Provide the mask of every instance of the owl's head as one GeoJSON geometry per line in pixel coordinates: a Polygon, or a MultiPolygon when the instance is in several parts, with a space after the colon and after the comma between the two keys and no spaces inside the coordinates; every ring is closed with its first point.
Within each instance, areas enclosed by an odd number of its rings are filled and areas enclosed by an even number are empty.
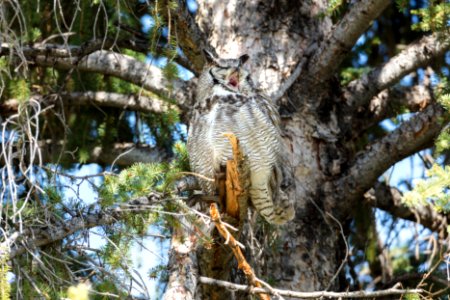
{"type": "Polygon", "coordinates": [[[249,72],[244,67],[244,65],[250,56],[245,54],[236,59],[221,59],[216,57],[208,51],[204,50],[207,63],[204,68],[202,73],[200,76],[197,91],[197,100],[201,100],[215,92],[234,93],[239,93],[247,95],[254,93],[253,83],[252,83],[249,72]]]}

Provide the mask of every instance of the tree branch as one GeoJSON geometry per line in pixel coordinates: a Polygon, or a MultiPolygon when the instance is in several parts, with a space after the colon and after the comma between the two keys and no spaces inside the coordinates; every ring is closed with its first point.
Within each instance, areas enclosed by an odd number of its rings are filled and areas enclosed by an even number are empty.
{"type": "MultiPolygon", "coordinates": [[[[109,165],[113,164],[120,166],[129,166],[137,162],[150,163],[161,162],[167,158],[167,154],[164,152],[146,145],[137,145],[133,143],[116,143],[111,146],[108,146],[106,149],[101,146],[96,146],[90,151],[87,163],[95,163],[109,165]]],[[[63,160],[68,160],[76,163],[78,160],[76,153],[79,149],[72,149],[63,148],[63,141],[46,140],[38,142],[42,157],[42,162],[54,162],[59,158],[61,151],[65,150],[61,158],[63,160]]]]}
{"type": "Polygon", "coordinates": [[[331,298],[371,298],[410,294],[423,294],[425,290],[419,289],[399,289],[395,287],[389,289],[376,291],[365,291],[343,292],[329,292],[325,291],[309,292],[299,292],[288,290],[275,289],[257,288],[248,286],[210,278],[201,276],[200,275],[199,280],[200,283],[222,287],[235,291],[244,291],[250,294],[256,294],[265,293],[273,295],[287,296],[287,297],[308,299],[331,298]]]}
{"type": "MultiPolygon", "coordinates": [[[[178,109],[175,105],[171,105],[166,101],[161,100],[157,97],[148,96],[130,95],[108,92],[101,92],[88,91],[84,92],[73,92],[69,93],[53,94],[46,96],[42,96],[34,95],[34,98],[39,100],[43,105],[50,105],[55,103],[56,99],[61,98],[63,102],[68,105],[95,105],[109,107],[115,107],[134,111],[138,111],[146,113],[163,113],[167,112],[171,109],[178,111],[178,109]]],[[[1,115],[5,116],[18,111],[20,101],[16,99],[10,99],[0,104],[1,115]]]]}
{"type": "Polygon", "coordinates": [[[347,200],[340,203],[343,207],[342,211],[346,211],[352,204],[351,200],[358,199],[370,188],[373,186],[377,179],[385,170],[398,161],[428,146],[448,122],[448,116],[440,105],[436,104],[431,104],[424,111],[417,114],[409,120],[405,122],[396,129],[374,143],[365,151],[359,154],[344,176],[335,181],[335,185],[338,193],[342,198],[347,200]]]}
{"type": "MultiPolygon", "coordinates": [[[[113,165],[125,167],[139,162],[146,163],[155,163],[163,161],[168,158],[168,154],[161,150],[145,145],[137,145],[133,143],[116,143],[105,148],[101,146],[96,146],[90,150],[88,160],[84,163],[94,163],[106,165],[110,165],[114,163],[113,165]]],[[[77,154],[79,148],[71,149],[63,148],[64,141],[42,140],[37,142],[43,163],[53,163],[59,159],[66,162],[75,163],[80,161],[77,154]],[[61,155],[61,151],[65,152],[61,155]]],[[[5,164],[3,155],[0,159],[0,164],[5,164]]],[[[21,157],[20,152],[14,157],[16,158],[21,157]]],[[[28,159],[28,155],[23,155],[24,160],[28,159]]]]}
{"type": "Polygon", "coordinates": [[[406,75],[418,68],[426,65],[436,58],[445,54],[450,48],[450,37],[437,33],[428,36],[426,36],[408,46],[408,47],[383,65],[374,69],[360,78],[349,83],[343,93],[346,103],[356,109],[360,106],[366,106],[373,97],[383,90],[393,85],[406,75]]]}
{"type": "Polygon", "coordinates": [[[161,69],[152,65],[147,64],[127,55],[116,53],[111,51],[99,50],[84,57],[78,62],[77,58],[67,58],[51,57],[43,55],[39,55],[34,58],[35,63],[41,66],[52,67],[60,69],[70,69],[76,67],[79,71],[95,72],[113,76],[127,81],[142,87],[164,97],[169,98],[174,96],[181,97],[180,99],[184,99],[186,95],[177,95],[177,89],[182,89],[187,84],[180,80],[176,80],[169,82],[165,77],[161,69]],[[173,86],[173,91],[171,91],[170,86],[173,86]]]}
{"type": "Polygon", "coordinates": [[[193,225],[185,217],[181,217],[179,221],[184,226],[176,226],[173,231],[169,255],[169,262],[167,267],[169,275],[166,290],[164,294],[163,300],[175,300],[182,299],[189,300],[194,299],[197,288],[198,266],[196,250],[198,245],[198,234],[193,225]]]}
{"type": "Polygon", "coordinates": [[[434,96],[430,88],[422,85],[417,85],[410,87],[395,87],[384,90],[373,98],[370,101],[368,109],[361,109],[362,113],[358,112],[358,118],[355,118],[352,123],[353,131],[353,136],[358,137],[363,132],[372,126],[387,118],[395,116],[400,112],[402,108],[406,108],[411,112],[417,112],[422,110],[435,101],[434,96]]]}
{"type": "Polygon", "coordinates": [[[197,76],[201,71],[205,62],[202,53],[202,49],[208,49],[207,38],[195,21],[195,19],[189,11],[185,0],[180,0],[177,12],[174,16],[179,46],[190,62],[191,68],[197,76]]]}
{"type": "Polygon", "coordinates": [[[365,200],[370,206],[378,208],[388,212],[394,216],[400,218],[416,222],[428,228],[434,232],[436,232],[447,235],[447,227],[448,221],[447,216],[439,213],[431,206],[419,206],[412,208],[408,207],[402,203],[402,193],[396,188],[390,187],[384,182],[377,182],[374,187],[365,194],[365,200]]]}
{"type": "Polygon", "coordinates": [[[130,212],[130,205],[139,210],[139,206],[148,207],[148,205],[154,204],[160,200],[160,196],[151,192],[147,197],[141,197],[130,201],[129,204],[125,204],[125,209],[118,207],[113,209],[109,209],[92,212],[90,212],[88,208],[86,213],[75,216],[68,220],[55,224],[47,224],[38,228],[27,228],[19,232],[14,232],[5,240],[0,245],[0,254],[5,249],[9,249],[9,259],[14,259],[15,257],[24,253],[29,249],[33,249],[44,246],[63,239],[79,231],[101,226],[114,224],[127,216],[130,212]]]}
{"type": "Polygon", "coordinates": [[[135,95],[126,95],[117,93],[97,92],[88,91],[86,92],[82,92],[64,93],[61,95],[64,102],[65,99],[70,104],[77,104],[84,105],[95,104],[100,106],[115,107],[128,110],[139,111],[149,113],[164,113],[169,111],[169,109],[173,109],[178,110],[175,105],[171,105],[166,101],[164,101],[156,97],[135,95]]]}
{"type": "Polygon", "coordinates": [[[325,38],[318,51],[311,59],[309,64],[310,74],[317,81],[322,82],[331,77],[338,68],[345,57],[349,52],[358,39],[366,30],[370,25],[372,21],[378,17],[381,13],[391,2],[387,0],[365,0],[361,1],[355,1],[347,13],[331,33],[331,35],[325,38]]]}
{"type": "MultiPolygon", "coordinates": [[[[188,111],[193,98],[193,87],[187,82],[177,79],[169,81],[165,78],[161,69],[155,66],[147,64],[127,55],[105,50],[100,50],[90,53],[91,49],[89,51],[82,47],[78,46],[62,47],[64,46],[57,46],[49,48],[48,45],[44,47],[26,47],[22,50],[25,57],[40,66],[49,67],[66,70],[75,68],[82,71],[99,73],[116,77],[142,87],[166,99],[175,99],[181,110],[188,111]],[[83,53],[88,53],[85,57],[83,53]],[[82,56],[76,56],[77,53],[82,56]]],[[[8,45],[2,44],[0,51],[0,56],[13,51],[8,45]]]]}

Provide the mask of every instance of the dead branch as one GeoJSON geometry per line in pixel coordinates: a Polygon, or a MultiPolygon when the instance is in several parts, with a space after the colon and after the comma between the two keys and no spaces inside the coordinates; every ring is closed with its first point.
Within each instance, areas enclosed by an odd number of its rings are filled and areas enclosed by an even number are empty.
{"type": "Polygon", "coordinates": [[[410,294],[423,294],[426,292],[422,289],[399,289],[395,287],[389,289],[376,291],[365,291],[343,292],[329,292],[325,291],[309,292],[300,292],[288,290],[274,289],[272,290],[259,287],[252,287],[247,285],[237,284],[225,281],[210,278],[201,276],[199,278],[199,282],[203,284],[212,285],[222,287],[236,291],[244,291],[253,294],[262,294],[260,293],[284,296],[295,298],[309,299],[330,298],[336,298],[340,299],[345,298],[351,298],[355,299],[360,298],[364,299],[391,296],[398,296],[410,294]]]}
{"type": "MultiPolygon", "coordinates": [[[[198,235],[195,230],[186,230],[183,225],[174,228],[172,236],[168,267],[169,276],[166,291],[164,294],[163,300],[194,299],[195,294],[197,287],[198,269],[197,256],[196,254],[198,235]]],[[[196,227],[188,222],[184,216],[178,221],[191,229],[196,227]]]]}
{"type": "MultiPolygon", "coordinates": [[[[257,287],[261,287],[261,284],[254,273],[253,270],[246,260],[240,248],[241,245],[236,240],[221,220],[219,212],[215,203],[210,205],[210,210],[211,218],[221,236],[226,240],[225,244],[229,245],[232,250],[234,255],[238,262],[238,268],[242,270],[246,276],[249,283],[253,286],[257,287]]],[[[260,299],[267,300],[271,300],[264,292],[259,295],[260,299]]]]}

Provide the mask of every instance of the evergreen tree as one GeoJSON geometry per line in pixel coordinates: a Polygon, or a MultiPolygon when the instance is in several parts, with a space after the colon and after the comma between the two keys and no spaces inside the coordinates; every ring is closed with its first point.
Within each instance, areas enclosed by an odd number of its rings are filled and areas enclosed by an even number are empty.
{"type": "MultiPolygon", "coordinates": [[[[450,32],[450,3],[446,1],[367,0],[355,1],[183,1],[59,0],[21,1],[7,0],[0,2],[0,224],[0,299],[127,299],[177,299],[265,298],[241,285],[255,284],[234,258],[246,258],[254,276],[267,283],[259,285],[299,292],[336,291],[340,294],[298,294],[272,290],[265,292],[287,297],[345,297],[347,292],[367,290],[366,296],[405,297],[409,299],[448,297],[448,225],[450,170],[448,166],[450,142],[449,122],[450,96],[449,68],[450,32]],[[270,226],[250,208],[248,220],[238,225],[237,240],[246,246],[242,257],[232,251],[229,244],[213,230],[207,203],[199,196],[195,177],[190,172],[185,143],[197,78],[204,64],[203,49],[214,50],[221,57],[250,56],[248,67],[259,91],[275,102],[282,116],[282,134],[293,176],[287,179],[296,203],[296,218],[286,226],[270,226]],[[135,269],[136,246],[144,252],[147,260],[159,260],[143,279],[135,269]],[[411,170],[401,169],[403,181],[393,182],[388,174],[399,173],[396,163],[409,158],[411,170]],[[158,283],[159,291],[150,293],[145,286],[151,279],[158,283]],[[161,249],[145,249],[145,241],[156,240],[161,249]],[[412,169],[426,170],[418,181],[412,169]],[[218,271],[228,282],[209,276],[218,271]]],[[[221,220],[233,223],[224,213],[221,220]]]]}

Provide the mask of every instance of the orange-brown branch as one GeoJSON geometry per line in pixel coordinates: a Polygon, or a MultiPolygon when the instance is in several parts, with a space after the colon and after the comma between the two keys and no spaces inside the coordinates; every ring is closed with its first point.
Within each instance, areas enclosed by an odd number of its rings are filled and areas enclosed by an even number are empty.
{"type": "MultiPolygon", "coordinates": [[[[221,220],[219,212],[215,203],[210,204],[210,214],[213,221],[218,231],[222,237],[226,240],[238,262],[238,268],[242,270],[246,276],[248,281],[250,285],[257,287],[263,287],[257,279],[251,267],[246,260],[236,240],[231,233],[230,233],[221,220]]],[[[259,294],[259,298],[262,300],[270,300],[269,294],[259,294]]]]}
{"type": "MultiPolygon", "coordinates": [[[[225,183],[226,189],[226,199],[225,204],[227,214],[234,218],[239,219],[240,213],[240,208],[238,199],[243,191],[240,184],[238,168],[241,160],[242,156],[241,152],[239,148],[239,142],[235,135],[231,133],[224,133],[223,135],[228,138],[232,147],[233,156],[233,160],[228,160],[226,164],[226,179],[225,183]]],[[[240,220],[241,222],[244,220],[240,220]]]]}

